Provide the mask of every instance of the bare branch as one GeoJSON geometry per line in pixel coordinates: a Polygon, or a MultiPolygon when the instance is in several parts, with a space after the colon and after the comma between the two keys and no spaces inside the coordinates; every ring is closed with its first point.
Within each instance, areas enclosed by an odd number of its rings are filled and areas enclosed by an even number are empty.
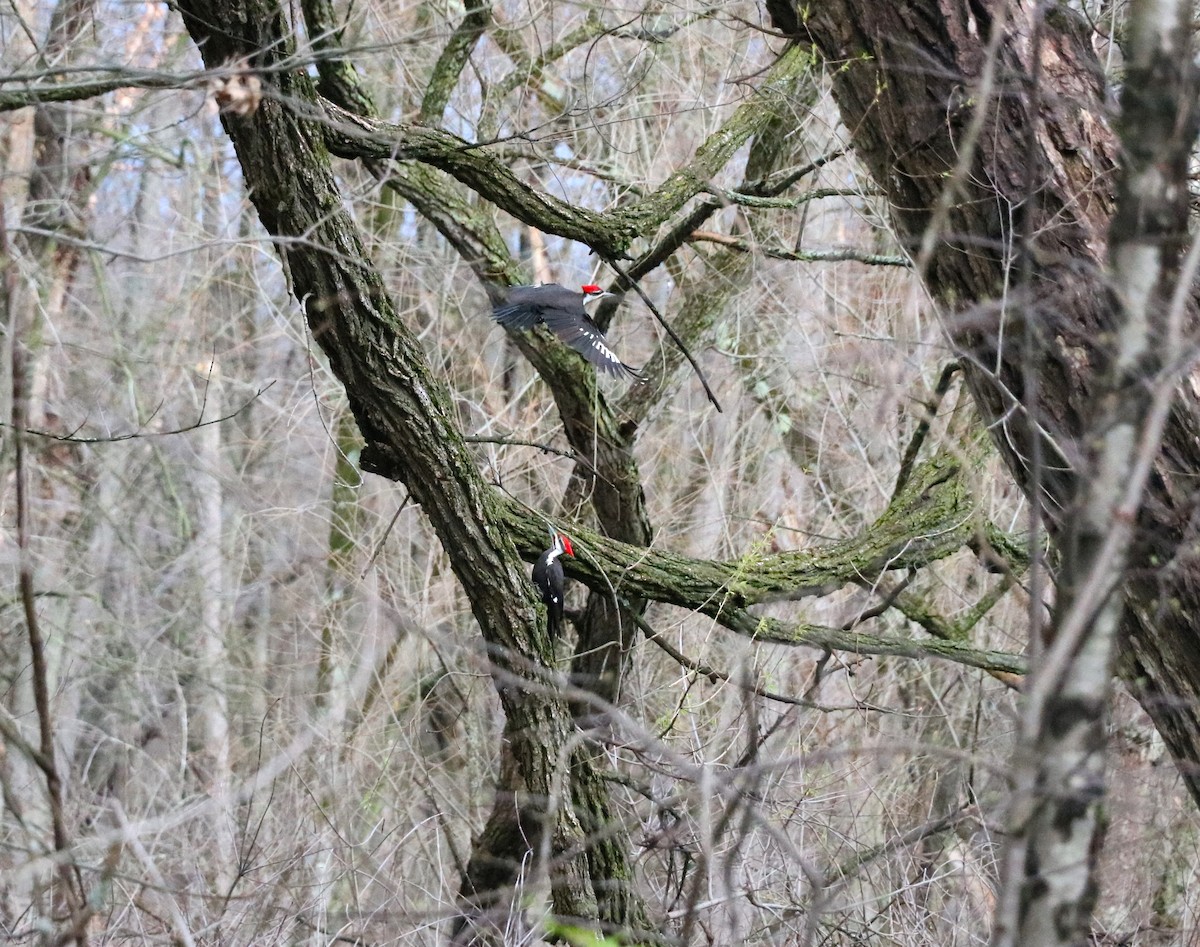
{"type": "Polygon", "coordinates": [[[681,338],[659,312],[655,305],[636,280],[632,279],[624,269],[612,258],[606,262],[621,276],[621,287],[626,288],[633,288],[653,315],[690,364],[701,383],[710,402],[719,413],[723,410],[710,385],[706,376],[681,338]]]}
{"type": "MultiPolygon", "coordinates": [[[[145,438],[174,436],[231,420],[244,412],[267,391],[276,384],[272,381],[258,390],[240,406],[234,410],[220,417],[207,420],[198,420],[192,424],[168,430],[146,430],[145,426],[150,423],[164,405],[161,401],[141,427],[136,430],[122,434],[88,437],[82,437],[75,434],[60,434],[50,431],[31,429],[21,429],[20,433],[60,442],[91,445],[113,443],[145,438]]],[[[87,424],[86,420],[78,424],[75,430],[80,430],[87,424]]],[[[0,422],[0,427],[12,428],[11,424],[0,422]]],[[[205,410],[202,404],[199,412],[201,419],[205,410]]]]}
{"type": "Polygon", "coordinates": [[[608,259],[623,259],[631,242],[658,227],[703,189],[737,151],[774,113],[763,102],[786,96],[791,84],[809,69],[810,59],[795,47],[777,61],[760,90],[733,113],[727,123],[698,148],[690,164],[676,171],[656,191],[625,208],[599,213],[576,207],[522,183],[502,160],[485,149],[487,143],[471,143],[449,133],[404,123],[389,123],[353,114],[327,100],[324,104],[327,119],[326,142],[332,152],[346,158],[416,160],[446,172],[504,210],[538,229],[584,243],[608,259]]]}
{"type": "Polygon", "coordinates": [[[847,248],[824,250],[797,250],[754,244],[736,237],[711,231],[693,230],[687,237],[687,242],[704,242],[713,243],[748,253],[759,254],[774,259],[802,262],[856,262],[874,266],[893,266],[909,268],[912,264],[908,257],[873,253],[847,248]]]}
{"type": "Polygon", "coordinates": [[[449,41],[442,51],[433,69],[420,107],[419,120],[426,125],[439,124],[447,103],[461,73],[468,61],[473,47],[492,21],[492,7],[489,0],[468,0],[463,18],[455,29],[449,41]]]}
{"type": "Polygon", "coordinates": [[[635,615],[635,621],[645,636],[650,641],[682,667],[689,669],[715,683],[720,681],[732,683],[747,690],[747,692],[774,702],[810,708],[824,712],[833,712],[839,710],[865,710],[882,713],[893,713],[888,708],[876,706],[866,702],[860,701],[845,707],[833,707],[805,699],[778,693],[754,686],[746,687],[734,676],[688,657],[676,648],[639,615],[635,615]]]}

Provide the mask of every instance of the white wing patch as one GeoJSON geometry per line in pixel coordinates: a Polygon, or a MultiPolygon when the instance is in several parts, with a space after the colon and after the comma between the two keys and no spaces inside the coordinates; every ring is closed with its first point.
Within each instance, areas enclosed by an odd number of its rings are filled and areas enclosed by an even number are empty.
{"type": "Polygon", "coordinates": [[[613,373],[620,373],[628,370],[613,350],[608,346],[605,336],[594,326],[584,320],[553,316],[546,320],[546,324],[564,343],[573,348],[602,370],[613,373]]]}
{"type": "MultiPolygon", "coordinates": [[[[578,352],[601,371],[615,375],[626,374],[635,379],[643,380],[637,371],[624,364],[607,343],[605,336],[591,320],[580,302],[568,307],[565,301],[554,300],[555,306],[535,295],[532,287],[518,287],[512,291],[506,304],[494,308],[493,315],[500,324],[515,330],[529,329],[539,322],[543,323],[564,343],[578,352]]],[[[576,294],[566,294],[577,299],[576,294]]]]}

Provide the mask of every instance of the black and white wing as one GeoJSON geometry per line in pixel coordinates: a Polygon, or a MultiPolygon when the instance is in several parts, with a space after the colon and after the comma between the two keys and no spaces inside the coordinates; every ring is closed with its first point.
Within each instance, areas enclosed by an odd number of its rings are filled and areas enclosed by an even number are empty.
{"type": "Polygon", "coordinates": [[[597,366],[600,371],[615,375],[626,375],[640,380],[641,376],[636,370],[623,363],[609,346],[604,335],[585,313],[576,314],[559,311],[548,311],[544,316],[545,325],[563,342],[583,355],[585,359],[597,366]]]}

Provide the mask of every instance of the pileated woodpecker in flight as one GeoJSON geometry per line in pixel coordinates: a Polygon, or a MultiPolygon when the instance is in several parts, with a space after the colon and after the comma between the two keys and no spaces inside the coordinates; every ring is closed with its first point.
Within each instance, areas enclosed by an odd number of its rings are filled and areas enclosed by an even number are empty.
{"type": "Polygon", "coordinates": [[[603,333],[589,316],[586,307],[589,303],[615,295],[594,284],[582,286],[579,293],[558,284],[545,284],[538,286],[519,286],[509,289],[505,298],[493,306],[493,316],[500,325],[516,330],[527,330],[542,322],[565,343],[580,353],[601,371],[616,375],[626,374],[640,381],[641,376],[636,370],[622,362],[609,346],[603,333]]]}
{"type": "Polygon", "coordinates": [[[551,638],[558,638],[562,628],[564,605],[564,569],[559,559],[564,554],[574,557],[572,546],[569,537],[551,530],[553,541],[551,547],[543,552],[532,569],[532,580],[548,610],[548,632],[551,638]]]}

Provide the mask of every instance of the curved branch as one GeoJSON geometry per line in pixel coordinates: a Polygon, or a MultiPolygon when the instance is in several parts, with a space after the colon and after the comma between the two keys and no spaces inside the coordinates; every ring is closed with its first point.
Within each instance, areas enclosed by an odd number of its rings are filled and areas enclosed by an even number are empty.
{"type": "MultiPolygon", "coordinates": [[[[838,650],[863,655],[895,656],[913,658],[936,658],[986,671],[1011,686],[1014,678],[1022,678],[1028,671],[1028,662],[1024,656],[992,650],[974,648],[962,642],[933,639],[923,640],[894,636],[882,636],[804,623],[791,624],[775,619],[757,617],[740,608],[715,617],[723,626],[761,642],[813,648],[826,651],[838,650]]],[[[705,665],[693,662],[672,648],[644,621],[634,618],[645,635],[680,663],[711,679],[729,680],[729,676],[705,665]]],[[[811,706],[809,702],[772,693],[755,690],[758,695],[768,699],[811,706]]]]}
{"type": "Polygon", "coordinates": [[[697,150],[691,163],[675,172],[650,195],[623,208],[597,213],[571,204],[524,184],[498,156],[486,150],[486,144],[469,142],[450,133],[406,123],[390,123],[352,113],[325,99],[322,103],[327,121],[326,143],[331,152],[344,158],[414,160],[442,170],[518,219],[541,230],[583,243],[607,258],[624,259],[632,242],[656,229],[704,189],[744,143],[770,120],[775,110],[764,105],[787,98],[796,79],[808,71],[811,60],[799,47],[792,47],[774,64],[763,87],[733,113],[729,120],[697,150]]]}
{"type": "MultiPolygon", "coordinates": [[[[667,603],[711,616],[733,631],[778,643],[860,650],[872,653],[933,655],[1015,674],[1023,673],[1021,660],[1011,656],[961,657],[980,653],[959,641],[912,643],[905,639],[879,639],[845,630],[804,624],[792,625],[749,613],[748,605],[824,595],[853,584],[870,583],[886,571],[922,568],[971,544],[980,529],[974,506],[966,489],[959,460],[940,454],[919,467],[895,502],[861,535],[816,549],[763,555],[751,550],[740,559],[728,561],[697,559],[658,549],[647,549],[614,540],[572,523],[554,524],[573,538],[579,556],[563,562],[569,575],[597,592],[667,603]],[[871,651],[866,644],[874,641],[881,650],[871,651]]],[[[531,561],[543,551],[546,521],[543,514],[532,515],[515,501],[497,497],[498,512],[523,557],[531,561]]]]}
{"type": "Polygon", "coordinates": [[[392,123],[352,113],[324,99],[322,103],[328,123],[325,132],[326,145],[333,154],[350,159],[417,161],[445,172],[518,219],[544,230],[590,246],[608,255],[622,257],[631,241],[638,236],[629,223],[617,217],[576,207],[551,195],[538,191],[521,181],[499,157],[481,144],[473,144],[448,132],[406,123],[392,123]]]}
{"type": "Polygon", "coordinates": [[[882,713],[892,713],[887,708],[876,706],[860,700],[844,707],[832,707],[807,699],[780,693],[741,681],[739,675],[726,672],[688,656],[675,647],[640,616],[635,616],[634,620],[645,637],[678,664],[713,683],[722,682],[730,683],[746,692],[770,701],[828,712],[847,709],[866,710],[882,713]]]}
{"type": "Polygon", "coordinates": [[[921,658],[934,657],[992,672],[1023,676],[1028,672],[1027,660],[1022,656],[998,651],[974,648],[960,642],[937,639],[920,640],[911,638],[873,635],[805,623],[790,624],[773,618],[760,618],[740,608],[715,616],[726,627],[763,642],[866,654],[921,658]]]}

